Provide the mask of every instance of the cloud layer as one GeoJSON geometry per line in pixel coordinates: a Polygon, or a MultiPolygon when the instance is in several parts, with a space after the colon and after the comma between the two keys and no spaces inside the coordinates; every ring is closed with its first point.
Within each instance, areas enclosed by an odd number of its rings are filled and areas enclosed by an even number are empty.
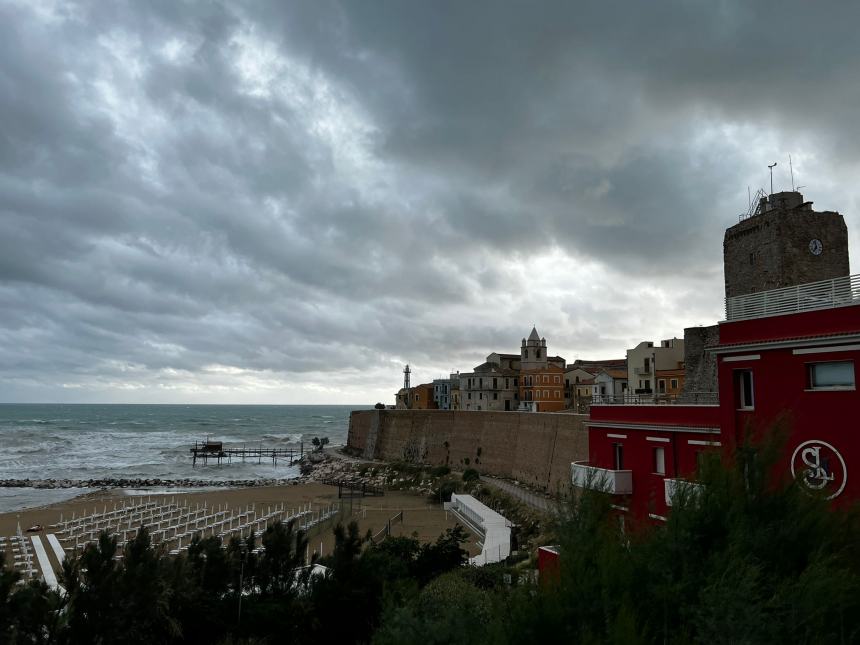
{"type": "Polygon", "coordinates": [[[708,3],[370,3],[63,3],[2,0],[0,12],[0,401],[389,402],[408,361],[421,381],[474,366],[490,351],[514,351],[533,323],[567,359],[618,356],[638,340],[681,335],[683,327],[719,320],[722,300],[721,234],[747,206],[747,191],[767,182],[766,164],[778,160],[775,188],[789,187],[787,156],[792,155],[797,182],[818,208],[842,211],[856,244],[860,58],[854,37],[860,6],[730,2],[708,3]]]}

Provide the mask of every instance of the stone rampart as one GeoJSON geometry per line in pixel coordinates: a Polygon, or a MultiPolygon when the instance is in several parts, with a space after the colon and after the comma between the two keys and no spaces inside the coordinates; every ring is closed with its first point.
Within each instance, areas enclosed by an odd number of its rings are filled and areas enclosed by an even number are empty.
{"type": "Polygon", "coordinates": [[[560,413],[417,410],[365,410],[351,412],[348,442],[349,447],[362,451],[365,457],[435,465],[448,465],[455,468],[473,467],[484,474],[508,477],[554,492],[567,492],[570,482],[570,462],[588,459],[587,415],[560,413]]]}

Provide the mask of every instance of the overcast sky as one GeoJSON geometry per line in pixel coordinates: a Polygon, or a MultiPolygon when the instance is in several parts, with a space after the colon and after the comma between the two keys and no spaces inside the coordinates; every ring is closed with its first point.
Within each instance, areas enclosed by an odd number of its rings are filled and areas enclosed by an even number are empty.
{"type": "Polygon", "coordinates": [[[747,189],[768,186],[767,164],[776,161],[774,189],[790,188],[788,154],[807,200],[845,215],[853,249],[858,249],[860,58],[857,36],[860,3],[709,1],[695,2],[328,2],[67,2],[0,0],[0,401],[312,403],[392,403],[406,361],[413,367],[413,384],[479,364],[490,351],[515,351],[534,323],[552,351],[571,359],[619,357],[636,342],[683,335],[683,327],[712,324],[723,317],[722,234],[747,207],[747,189]]]}

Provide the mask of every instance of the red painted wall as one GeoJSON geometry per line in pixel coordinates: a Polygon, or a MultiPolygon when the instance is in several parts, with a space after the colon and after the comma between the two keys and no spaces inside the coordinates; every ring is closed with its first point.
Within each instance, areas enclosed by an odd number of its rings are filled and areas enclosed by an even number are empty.
{"type": "MultiPolygon", "coordinates": [[[[854,464],[860,464],[860,395],[857,390],[811,390],[808,383],[809,363],[849,360],[854,362],[856,383],[860,364],[860,350],[833,352],[795,354],[792,348],[762,350],[737,349],[733,356],[759,355],[757,360],[726,361],[732,354],[720,356],[718,362],[720,406],[651,405],[596,405],[591,408],[590,421],[608,424],[617,423],[619,427],[589,427],[589,460],[591,465],[614,470],[614,443],[621,443],[624,453],[623,470],[632,470],[633,494],[616,498],[616,504],[638,518],[666,515],[664,480],[668,477],[688,477],[695,473],[698,452],[708,450],[732,451],[747,427],[759,436],[781,427],[786,434],[787,445],[777,471],[786,477],[792,477],[792,463],[796,473],[813,472],[808,463],[802,461],[804,454],[815,463],[827,461],[825,471],[834,478],[824,486],[832,494],[845,483],[835,502],[841,504],[860,498],[860,473],[852,470],[854,464]],[[753,372],[754,410],[738,410],[736,374],[740,369],[753,372]],[[660,431],[660,426],[720,427],[719,435],[677,431],[660,431]],[[664,447],[666,476],[654,473],[654,447],[664,447]],[[654,425],[653,429],[624,429],[623,424],[654,425]],[[700,445],[703,441],[720,442],[721,446],[700,445]],[[649,441],[647,437],[669,439],[663,442],[649,441]],[[803,451],[816,448],[820,450],[814,454],[803,451]]],[[[860,332],[860,306],[720,324],[720,347],[732,344],[860,332]]]]}
{"type": "Polygon", "coordinates": [[[719,406],[713,405],[695,405],[664,404],[662,405],[592,405],[590,412],[590,421],[599,422],[634,423],[716,427],[719,423],[719,406]]]}
{"type": "MultiPolygon", "coordinates": [[[[794,355],[792,348],[758,352],[760,359],[726,363],[724,356],[719,359],[719,386],[721,394],[721,424],[725,444],[733,444],[740,440],[746,427],[759,436],[781,426],[787,434],[786,450],[780,469],[786,477],[791,477],[791,458],[796,448],[803,442],[815,440],[827,442],[837,450],[844,460],[850,475],[852,464],[860,464],[860,393],[856,390],[820,390],[812,391],[808,389],[809,363],[848,360],[854,360],[855,382],[860,361],[860,351],[831,352],[794,355]],[[754,411],[738,411],[735,378],[736,371],[745,369],[752,370],[754,386],[754,411]]],[[[860,471],[853,478],[848,476],[844,490],[838,497],[839,502],[860,497],[860,471]]]]}
{"type": "Polygon", "coordinates": [[[775,340],[832,334],[860,333],[860,306],[845,307],[732,322],[721,322],[719,328],[721,345],[775,340]]]}
{"type": "Polygon", "coordinates": [[[538,547],[538,559],[539,581],[541,585],[550,585],[558,582],[560,575],[560,566],[559,553],[557,547],[542,547],[538,547]]]}
{"type": "MultiPolygon", "coordinates": [[[[720,435],[688,432],[666,432],[656,426],[653,430],[590,428],[589,435],[590,464],[601,468],[614,469],[614,444],[619,443],[623,446],[624,460],[623,469],[632,471],[633,495],[618,497],[615,503],[624,508],[637,518],[645,518],[652,514],[665,517],[668,511],[665,501],[664,479],[692,476],[696,469],[696,453],[705,450],[719,450],[719,448],[688,443],[692,441],[720,442],[720,435]],[[654,472],[654,448],[664,448],[665,474],[661,475],[654,472]],[[610,434],[622,435],[626,438],[610,437],[610,434]],[[652,441],[656,438],[669,441],[652,441]]],[[[718,412],[717,408],[710,408],[715,417],[718,412]]]]}

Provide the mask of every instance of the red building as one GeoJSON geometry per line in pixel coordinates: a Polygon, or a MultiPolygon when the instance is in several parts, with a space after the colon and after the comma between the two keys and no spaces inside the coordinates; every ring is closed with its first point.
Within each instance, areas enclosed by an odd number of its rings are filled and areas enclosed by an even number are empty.
{"type": "Polygon", "coordinates": [[[616,508],[639,518],[665,519],[677,481],[694,479],[699,454],[708,450],[731,451],[747,429],[761,433],[782,425],[790,438],[781,466],[787,477],[799,476],[810,489],[825,489],[831,498],[842,500],[860,498],[860,477],[849,478],[849,464],[860,463],[860,439],[854,429],[860,405],[860,396],[856,388],[856,365],[860,360],[860,276],[850,276],[803,285],[727,298],[727,321],[719,323],[719,343],[705,350],[716,356],[719,404],[631,405],[593,404],[591,410],[589,433],[589,463],[573,463],[573,481],[579,486],[598,481],[617,497],[616,508]]]}
{"type": "Polygon", "coordinates": [[[788,444],[779,467],[786,477],[798,477],[809,489],[822,490],[838,503],[860,497],[860,477],[849,477],[851,464],[860,464],[860,440],[854,428],[860,405],[856,382],[856,365],[860,360],[860,276],[849,276],[847,232],[842,216],[831,211],[817,212],[796,191],[765,197],[725,233],[724,246],[726,320],[711,328],[692,328],[685,331],[685,384],[675,405],[654,399],[651,405],[593,403],[590,410],[589,461],[571,465],[574,485],[598,485],[614,495],[617,510],[638,518],[665,519],[678,484],[695,478],[700,453],[718,450],[727,457],[748,430],[758,437],[779,427],[787,434],[788,444]]]}

